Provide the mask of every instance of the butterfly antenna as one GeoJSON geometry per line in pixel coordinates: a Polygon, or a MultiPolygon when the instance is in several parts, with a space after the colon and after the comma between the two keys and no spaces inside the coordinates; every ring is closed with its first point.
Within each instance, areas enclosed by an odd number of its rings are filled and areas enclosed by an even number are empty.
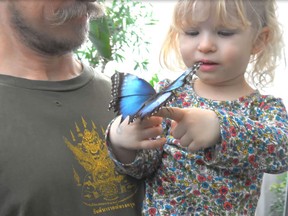
{"type": "Polygon", "coordinates": [[[199,69],[202,64],[202,62],[197,62],[199,63],[195,63],[192,68],[192,73],[195,74],[199,69]]]}

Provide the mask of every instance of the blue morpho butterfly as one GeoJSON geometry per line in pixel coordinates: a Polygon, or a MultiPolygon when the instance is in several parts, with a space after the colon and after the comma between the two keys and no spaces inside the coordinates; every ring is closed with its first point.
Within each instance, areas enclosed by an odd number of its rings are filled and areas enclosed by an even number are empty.
{"type": "Polygon", "coordinates": [[[115,113],[122,116],[121,123],[129,115],[129,123],[133,122],[137,118],[143,119],[150,116],[175,98],[175,90],[184,85],[192,79],[192,77],[200,67],[201,63],[197,63],[192,66],[194,67],[189,68],[181,75],[163,90],[157,93],[151,85],[146,81],[134,75],[127,73],[116,72],[111,78],[112,82],[112,99],[109,105],[109,111],[113,108],[115,113]]]}

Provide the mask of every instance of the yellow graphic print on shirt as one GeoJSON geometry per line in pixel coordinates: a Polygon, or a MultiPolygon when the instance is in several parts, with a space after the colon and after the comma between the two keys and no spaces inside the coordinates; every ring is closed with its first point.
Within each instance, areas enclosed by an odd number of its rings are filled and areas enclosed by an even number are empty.
{"type": "MultiPolygon", "coordinates": [[[[99,135],[96,130],[96,126],[92,120],[90,130],[86,121],[82,117],[82,125],[80,126],[75,122],[75,131],[71,131],[71,141],[64,137],[65,143],[72,152],[79,163],[84,170],[73,168],[74,174],[74,178],[78,186],[82,188],[82,199],[84,204],[93,208],[93,212],[96,214],[121,208],[130,208],[134,207],[134,203],[129,203],[125,202],[135,194],[137,190],[137,185],[132,183],[124,176],[115,171],[115,166],[109,157],[105,142],[99,135]]],[[[102,128],[103,137],[105,132],[102,128]]]]}

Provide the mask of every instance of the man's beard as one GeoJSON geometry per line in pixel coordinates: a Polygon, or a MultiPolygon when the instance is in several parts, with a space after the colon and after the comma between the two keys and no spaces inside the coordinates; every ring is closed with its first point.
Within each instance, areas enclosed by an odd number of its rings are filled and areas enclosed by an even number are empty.
{"type": "MultiPolygon", "coordinates": [[[[86,40],[89,29],[89,23],[83,23],[80,25],[75,25],[75,34],[73,34],[73,37],[68,38],[58,37],[52,34],[47,34],[38,29],[32,27],[25,19],[20,11],[11,2],[10,6],[11,18],[12,26],[26,46],[42,54],[51,56],[62,55],[70,52],[80,47],[82,43],[86,40]]],[[[59,28],[66,22],[74,18],[87,16],[90,17],[95,18],[102,15],[102,11],[100,7],[93,3],[89,2],[84,2],[76,1],[76,2],[68,6],[59,9],[50,14],[45,17],[46,21],[53,27],[54,26],[59,28]]]]}

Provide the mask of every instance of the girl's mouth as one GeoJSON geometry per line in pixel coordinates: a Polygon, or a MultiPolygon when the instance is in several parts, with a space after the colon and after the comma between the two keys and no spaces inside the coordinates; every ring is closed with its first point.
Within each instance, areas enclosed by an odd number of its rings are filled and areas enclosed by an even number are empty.
{"type": "Polygon", "coordinates": [[[211,72],[215,70],[218,65],[218,63],[211,61],[205,60],[203,60],[198,62],[202,65],[200,65],[200,70],[203,72],[211,72]]]}
{"type": "Polygon", "coordinates": [[[212,61],[206,60],[202,60],[198,62],[203,65],[211,65],[218,64],[212,61]]]}

